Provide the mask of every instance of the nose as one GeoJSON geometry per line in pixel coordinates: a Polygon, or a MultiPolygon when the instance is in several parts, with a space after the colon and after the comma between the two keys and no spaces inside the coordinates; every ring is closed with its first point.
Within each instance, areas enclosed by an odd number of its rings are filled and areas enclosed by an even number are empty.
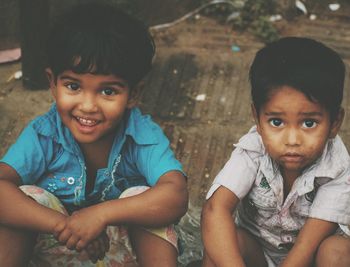
{"type": "Polygon", "coordinates": [[[85,93],[81,99],[80,104],[80,110],[83,112],[88,113],[92,113],[97,111],[98,109],[97,101],[96,96],[90,93],[85,93]]]}
{"type": "Polygon", "coordinates": [[[289,146],[299,146],[301,143],[301,137],[299,132],[298,129],[292,128],[287,128],[285,134],[285,144],[289,146]]]}

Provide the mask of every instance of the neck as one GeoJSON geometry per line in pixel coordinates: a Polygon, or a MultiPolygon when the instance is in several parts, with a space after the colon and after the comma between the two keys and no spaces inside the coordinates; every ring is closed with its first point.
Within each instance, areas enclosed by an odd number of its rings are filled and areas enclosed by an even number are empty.
{"type": "Polygon", "coordinates": [[[281,169],[281,174],[283,178],[284,194],[284,199],[288,195],[296,179],[300,176],[301,172],[299,171],[291,171],[289,170],[287,171],[282,168],[281,169]]]}
{"type": "Polygon", "coordinates": [[[109,135],[104,137],[104,138],[93,143],[80,143],[79,145],[85,159],[87,165],[92,165],[99,168],[103,168],[107,166],[108,162],[108,158],[112,147],[115,135],[116,134],[109,134],[109,135]]]}

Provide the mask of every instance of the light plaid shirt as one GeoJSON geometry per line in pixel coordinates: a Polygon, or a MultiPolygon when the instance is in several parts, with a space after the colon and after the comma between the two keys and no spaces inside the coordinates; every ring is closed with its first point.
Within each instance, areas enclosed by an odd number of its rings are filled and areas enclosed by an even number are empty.
{"type": "MultiPolygon", "coordinates": [[[[311,166],[304,171],[296,180],[284,202],[283,199],[283,179],[277,165],[266,152],[260,136],[254,126],[248,133],[241,138],[227,163],[217,176],[207,194],[207,200],[221,186],[228,188],[241,200],[238,206],[236,216],[236,223],[250,231],[254,235],[263,243],[265,250],[280,252],[288,252],[294,242],[299,231],[303,226],[308,217],[316,218],[344,225],[350,225],[350,158],[346,148],[339,136],[328,141],[321,157],[311,166]]],[[[346,230],[348,228],[342,225],[342,229],[346,230]]]]}

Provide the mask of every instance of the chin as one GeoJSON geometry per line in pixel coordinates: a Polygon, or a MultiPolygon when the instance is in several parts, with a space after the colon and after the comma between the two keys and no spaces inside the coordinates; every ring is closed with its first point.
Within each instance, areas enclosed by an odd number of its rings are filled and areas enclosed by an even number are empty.
{"type": "Polygon", "coordinates": [[[78,136],[74,136],[74,138],[76,141],[77,142],[80,144],[88,144],[96,142],[98,139],[94,137],[90,137],[78,136]]]}

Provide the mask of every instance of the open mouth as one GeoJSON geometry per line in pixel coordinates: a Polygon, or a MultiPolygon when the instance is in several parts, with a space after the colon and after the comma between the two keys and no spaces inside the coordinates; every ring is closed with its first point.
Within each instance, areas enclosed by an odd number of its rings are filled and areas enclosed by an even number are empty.
{"type": "Polygon", "coordinates": [[[99,122],[98,120],[94,120],[80,117],[76,116],[75,119],[83,126],[92,127],[98,124],[99,122]]]}

